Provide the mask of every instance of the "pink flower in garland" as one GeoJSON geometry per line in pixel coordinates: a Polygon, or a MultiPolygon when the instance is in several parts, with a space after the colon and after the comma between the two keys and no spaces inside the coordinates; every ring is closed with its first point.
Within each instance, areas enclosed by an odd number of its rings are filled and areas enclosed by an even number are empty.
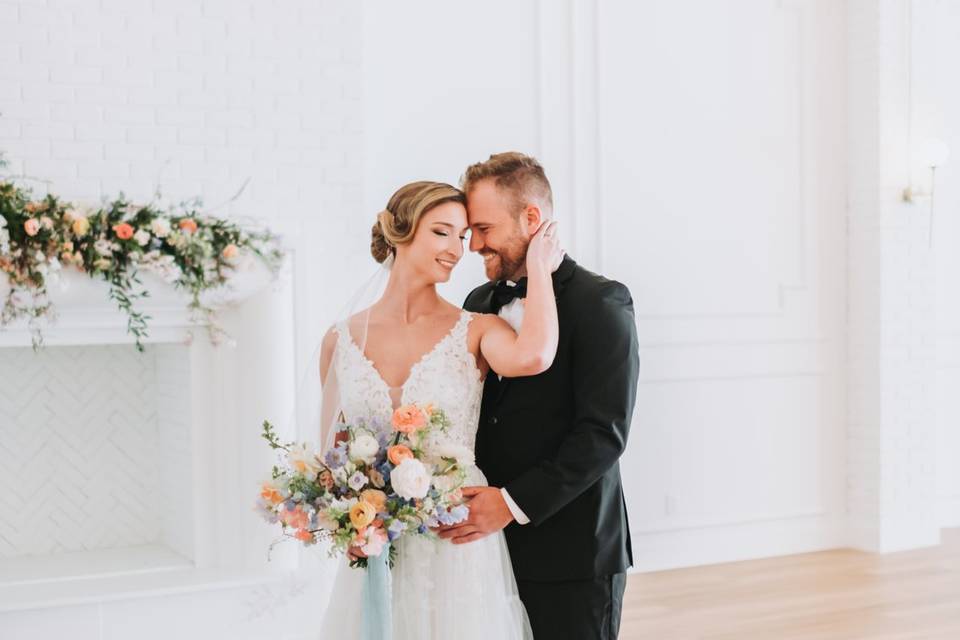
{"type": "Polygon", "coordinates": [[[37,235],[40,229],[40,223],[37,219],[31,218],[26,220],[24,224],[24,229],[27,235],[31,237],[37,235]]]}

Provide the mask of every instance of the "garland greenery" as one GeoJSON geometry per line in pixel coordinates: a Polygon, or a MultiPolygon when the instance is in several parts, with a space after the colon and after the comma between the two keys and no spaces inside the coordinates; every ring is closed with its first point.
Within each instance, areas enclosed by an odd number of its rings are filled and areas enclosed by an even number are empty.
{"type": "MultiPolygon", "coordinates": [[[[157,203],[135,204],[122,195],[97,207],[79,207],[50,194],[35,200],[30,189],[19,185],[0,171],[0,272],[5,273],[11,286],[0,312],[0,328],[25,318],[31,331],[34,349],[43,345],[41,321],[55,316],[47,291],[66,267],[76,269],[109,284],[109,296],[127,316],[127,330],[134,338],[137,349],[142,351],[150,317],[137,310],[137,303],[149,295],[138,275],[142,272],[153,272],[173,286],[190,293],[189,309],[193,321],[206,326],[214,343],[219,343],[226,335],[217,323],[215,311],[201,302],[201,293],[225,285],[244,252],[257,257],[276,275],[284,256],[277,237],[267,230],[243,227],[231,221],[203,214],[199,198],[164,208],[157,203]]],[[[0,154],[0,170],[7,166],[0,154]]]]}

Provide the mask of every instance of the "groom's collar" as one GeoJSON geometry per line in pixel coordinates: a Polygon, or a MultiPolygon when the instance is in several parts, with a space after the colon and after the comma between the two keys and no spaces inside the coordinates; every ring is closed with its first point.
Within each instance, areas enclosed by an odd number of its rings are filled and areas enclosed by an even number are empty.
{"type": "Polygon", "coordinates": [[[567,283],[574,274],[577,264],[569,255],[565,255],[559,267],[553,274],[554,294],[558,296],[567,283]]]}

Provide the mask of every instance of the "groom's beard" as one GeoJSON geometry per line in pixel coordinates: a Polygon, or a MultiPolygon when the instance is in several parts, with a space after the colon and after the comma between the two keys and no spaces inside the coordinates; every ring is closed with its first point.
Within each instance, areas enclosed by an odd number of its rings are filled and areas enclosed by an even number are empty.
{"type": "Polygon", "coordinates": [[[522,236],[516,236],[498,250],[487,250],[479,252],[484,256],[492,254],[496,255],[495,262],[492,266],[492,271],[487,269],[487,276],[491,281],[510,280],[517,281],[524,271],[528,244],[522,236]]]}

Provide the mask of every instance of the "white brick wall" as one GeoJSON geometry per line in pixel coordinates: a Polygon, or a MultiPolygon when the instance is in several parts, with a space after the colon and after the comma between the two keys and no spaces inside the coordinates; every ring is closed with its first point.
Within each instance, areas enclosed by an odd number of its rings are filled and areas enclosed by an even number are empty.
{"type": "MultiPolygon", "coordinates": [[[[227,201],[249,177],[250,183],[240,198],[218,209],[218,214],[262,219],[284,235],[294,252],[298,350],[306,362],[313,342],[322,335],[325,279],[345,250],[336,230],[359,208],[361,176],[360,81],[361,4],[314,0],[259,2],[247,0],[0,0],[0,148],[11,163],[11,172],[48,180],[50,190],[68,199],[94,201],[123,192],[134,199],[150,199],[158,186],[171,202],[201,195],[209,206],[227,201]]],[[[0,637],[48,638],[68,627],[77,638],[130,637],[132,624],[141,638],[198,637],[275,638],[311,637],[325,586],[323,575],[313,574],[309,583],[275,587],[241,587],[226,591],[0,615],[0,637]]],[[[42,195],[46,183],[35,182],[42,195]]]]}
{"type": "Polygon", "coordinates": [[[927,244],[927,219],[919,208],[900,202],[899,193],[910,181],[909,0],[852,0],[848,5],[848,149],[850,161],[848,180],[848,439],[847,443],[848,503],[851,543],[867,550],[886,551],[938,543],[935,488],[936,424],[934,411],[935,277],[933,254],[927,244]]]}
{"type": "Polygon", "coordinates": [[[0,0],[0,149],[6,152],[12,172],[50,181],[49,189],[68,199],[95,201],[122,191],[134,199],[150,199],[158,187],[173,202],[200,195],[209,207],[225,202],[250,178],[242,197],[218,210],[221,214],[262,219],[287,236],[296,253],[296,280],[308,284],[297,296],[300,352],[308,352],[325,320],[316,273],[331,271],[342,246],[335,236],[345,217],[359,209],[361,176],[360,83],[361,8],[358,3],[300,0],[278,3],[243,0],[0,0]]]}

